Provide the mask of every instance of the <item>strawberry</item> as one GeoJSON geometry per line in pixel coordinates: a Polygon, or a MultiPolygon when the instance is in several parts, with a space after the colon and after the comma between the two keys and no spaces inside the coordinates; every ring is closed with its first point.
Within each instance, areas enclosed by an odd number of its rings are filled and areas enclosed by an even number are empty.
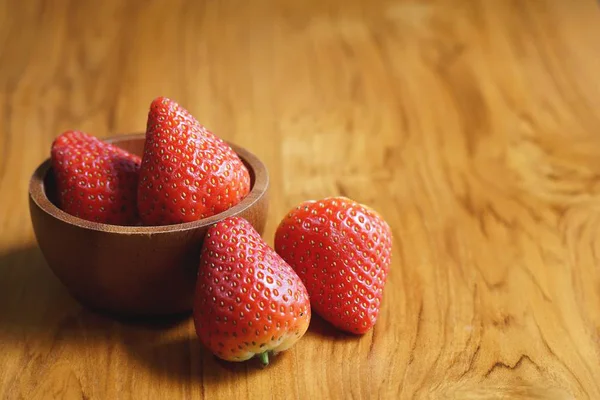
{"type": "Polygon", "coordinates": [[[208,217],[226,210],[240,202],[250,191],[250,176],[248,170],[239,157],[229,145],[201,125],[187,110],[168,98],[158,97],[151,104],[148,116],[146,137],[138,190],[138,208],[142,221],[148,225],[164,225],[188,222],[208,217]]]}
{"type": "Polygon", "coordinates": [[[56,181],[57,195],[57,204],[63,211],[86,220],[117,225],[133,225],[138,221],[136,209],[137,188],[141,159],[137,156],[88,134],[80,131],[66,131],[55,139],[51,148],[51,161],[56,181]]]}
{"type": "Polygon", "coordinates": [[[227,361],[244,361],[258,355],[263,363],[268,364],[268,353],[276,354],[290,348],[303,336],[307,329],[311,318],[310,302],[305,286],[290,266],[283,261],[275,251],[266,244],[250,223],[240,217],[230,217],[212,226],[207,232],[202,250],[193,308],[194,320],[197,335],[203,344],[216,356],[227,361]]]}
{"type": "Polygon", "coordinates": [[[331,197],[316,201],[306,201],[297,206],[280,222],[275,235],[275,248],[282,258],[292,266],[306,285],[314,311],[339,329],[353,333],[362,334],[366,332],[376,323],[391,259],[392,240],[390,227],[378,213],[368,207],[344,197],[331,197]]]}

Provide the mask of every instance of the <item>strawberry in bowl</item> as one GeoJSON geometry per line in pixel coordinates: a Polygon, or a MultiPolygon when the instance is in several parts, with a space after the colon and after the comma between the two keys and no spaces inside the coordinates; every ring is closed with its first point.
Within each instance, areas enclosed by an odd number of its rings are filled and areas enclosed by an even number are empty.
{"type": "Polygon", "coordinates": [[[203,126],[185,109],[170,99],[159,97],[152,102],[148,116],[145,147],[141,167],[138,194],[138,209],[144,225],[163,225],[189,222],[212,216],[226,210],[239,203],[250,191],[250,173],[240,158],[230,146],[203,126]]]}
{"type": "Polygon", "coordinates": [[[51,148],[51,159],[56,181],[57,199],[58,206],[69,214],[91,221],[117,225],[133,225],[138,222],[137,211],[137,188],[141,158],[120,148],[81,131],[66,131],[55,139],[51,148]]]}

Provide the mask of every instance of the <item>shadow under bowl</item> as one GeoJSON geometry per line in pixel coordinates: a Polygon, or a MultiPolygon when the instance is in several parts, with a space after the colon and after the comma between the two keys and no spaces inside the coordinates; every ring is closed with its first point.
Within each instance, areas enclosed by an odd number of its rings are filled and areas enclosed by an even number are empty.
{"type": "MultiPolygon", "coordinates": [[[[245,218],[262,236],[267,218],[269,177],[265,166],[255,155],[240,147],[229,143],[248,168],[251,179],[251,191],[240,203],[221,213],[198,221],[173,225],[157,226],[118,226],[87,221],[66,213],[56,206],[55,185],[50,159],[45,160],[32,175],[29,187],[29,202],[31,219],[38,244],[49,266],[71,294],[82,304],[92,309],[122,316],[166,315],[190,312],[192,306],[200,252],[208,227],[228,217],[237,216],[245,218]]],[[[105,140],[136,155],[142,155],[145,139],[144,133],[109,138],[105,140]]]]}

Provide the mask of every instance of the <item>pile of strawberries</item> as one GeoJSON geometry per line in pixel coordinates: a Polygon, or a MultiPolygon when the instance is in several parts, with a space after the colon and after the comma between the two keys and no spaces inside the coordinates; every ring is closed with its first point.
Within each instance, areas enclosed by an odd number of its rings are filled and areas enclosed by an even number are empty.
{"type": "MultiPolygon", "coordinates": [[[[358,334],[366,333],[376,322],[390,263],[392,242],[390,227],[375,210],[344,197],[331,197],[303,202],[289,212],[278,225],[272,249],[249,222],[240,217],[227,218],[210,227],[206,235],[200,257],[193,313],[197,337],[216,356],[228,361],[242,361],[258,356],[264,364],[268,364],[268,356],[292,347],[307,331],[313,310],[340,330],[358,334]]],[[[249,193],[251,184],[249,171],[239,157],[228,144],[201,125],[188,111],[170,99],[159,97],[152,102],[148,116],[144,150],[142,158],[80,131],[68,131],[56,138],[52,146],[51,159],[58,192],[57,204],[65,212],[86,220],[117,225],[168,225],[194,221],[220,213],[236,205],[249,193]]]]}

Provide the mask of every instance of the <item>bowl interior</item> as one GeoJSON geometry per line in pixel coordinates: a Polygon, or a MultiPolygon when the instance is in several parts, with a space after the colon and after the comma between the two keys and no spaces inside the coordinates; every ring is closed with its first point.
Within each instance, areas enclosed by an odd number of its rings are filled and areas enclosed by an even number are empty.
{"type": "MultiPolygon", "coordinates": [[[[143,134],[139,134],[135,135],[128,135],[107,139],[105,141],[115,145],[135,155],[142,156],[144,147],[145,139],[143,134]]],[[[50,202],[56,207],[58,207],[55,179],[52,169],[52,167],[50,167],[44,177],[44,192],[50,202]]],[[[250,186],[250,192],[253,188],[256,180],[255,171],[253,167],[235,145],[231,143],[228,143],[240,157],[242,161],[249,171],[251,181],[250,186]]]]}

